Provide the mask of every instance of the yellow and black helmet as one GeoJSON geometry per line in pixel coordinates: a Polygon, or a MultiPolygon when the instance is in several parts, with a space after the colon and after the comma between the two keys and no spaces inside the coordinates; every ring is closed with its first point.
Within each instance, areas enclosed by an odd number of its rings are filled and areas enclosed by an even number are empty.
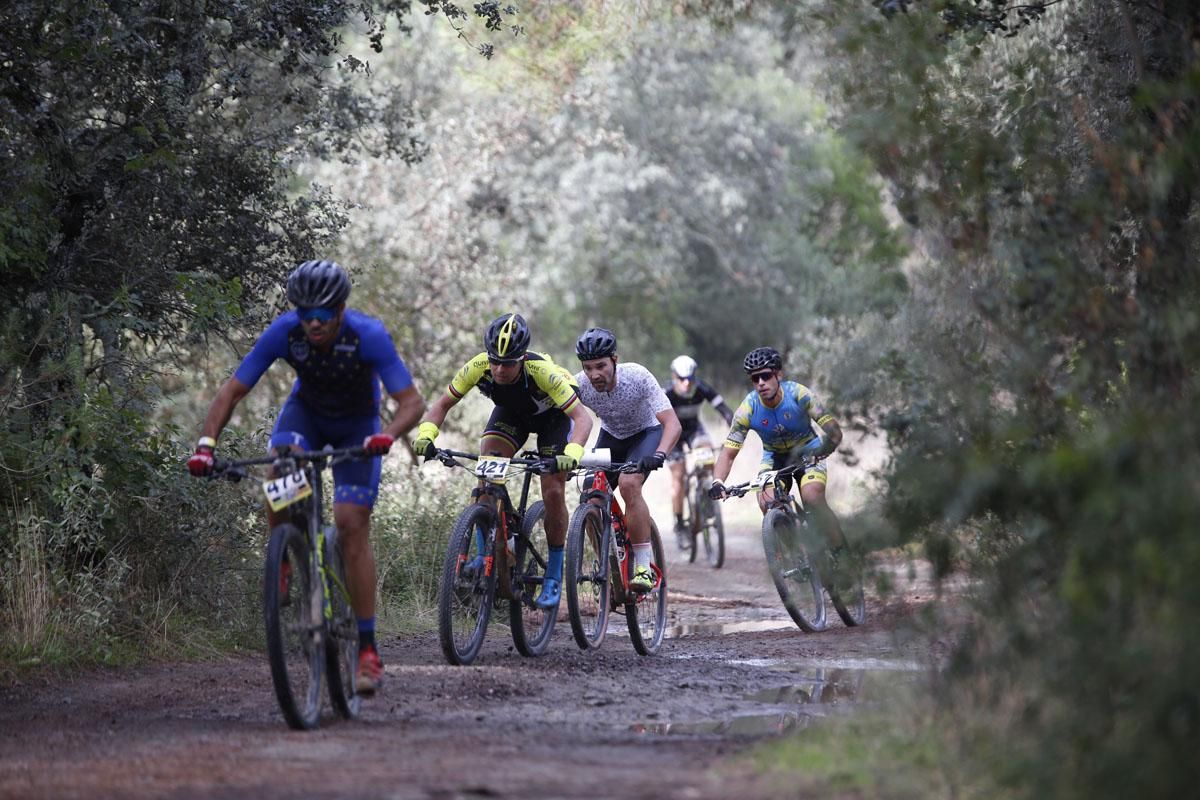
{"type": "Polygon", "coordinates": [[[484,343],[489,359],[496,361],[517,361],[526,354],[531,338],[528,326],[524,318],[519,313],[503,314],[490,323],[484,335],[484,343]]]}

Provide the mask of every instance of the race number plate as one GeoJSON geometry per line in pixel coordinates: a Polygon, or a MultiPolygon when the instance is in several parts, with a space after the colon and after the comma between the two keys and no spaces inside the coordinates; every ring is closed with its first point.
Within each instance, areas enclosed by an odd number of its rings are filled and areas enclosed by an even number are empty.
{"type": "Polygon", "coordinates": [[[756,491],[761,491],[772,483],[778,471],[772,470],[756,474],[751,483],[756,491]]]}
{"type": "Polygon", "coordinates": [[[694,451],[696,463],[701,466],[712,466],[715,462],[715,458],[713,450],[710,448],[699,448],[694,451]]]}
{"type": "Polygon", "coordinates": [[[506,457],[496,456],[481,456],[477,463],[474,471],[477,476],[492,483],[503,483],[506,477],[510,459],[506,457]]]}
{"type": "Polygon", "coordinates": [[[312,494],[312,487],[308,481],[305,472],[301,471],[263,482],[263,489],[271,509],[277,511],[306,498],[312,494]]]}

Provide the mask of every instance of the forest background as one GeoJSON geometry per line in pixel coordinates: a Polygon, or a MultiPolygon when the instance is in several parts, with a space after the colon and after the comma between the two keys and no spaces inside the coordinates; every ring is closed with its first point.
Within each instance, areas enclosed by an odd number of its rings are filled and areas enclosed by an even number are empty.
{"type": "MultiPolygon", "coordinates": [[[[478,346],[481,327],[501,310],[520,309],[533,323],[536,347],[569,364],[574,336],[592,323],[615,329],[625,355],[664,375],[671,356],[690,351],[727,397],[741,396],[741,354],[767,341],[785,352],[788,374],[816,387],[846,425],[887,437],[878,500],[855,524],[875,545],[919,547],[942,575],[965,569],[976,579],[976,604],[919,714],[889,729],[932,747],[890,755],[928,783],[890,784],[894,796],[956,795],[1185,797],[1200,780],[1200,633],[1200,478],[1197,391],[1200,8],[1187,0],[915,1],[582,0],[460,7],[446,2],[11,0],[0,12],[0,265],[6,301],[0,311],[0,670],[15,680],[36,666],[127,661],[157,652],[192,658],[254,642],[255,586],[262,543],[252,496],[186,479],[182,467],[208,400],[267,321],[284,308],[279,286],[299,260],[331,256],[353,270],[353,305],[386,320],[428,399],[478,346]]],[[[446,525],[437,482],[413,480],[403,454],[393,459],[377,528],[386,608],[419,605],[446,525]]],[[[220,445],[222,454],[254,452],[291,380],[278,368],[261,383],[220,445]]],[[[466,434],[480,421],[465,413],[455,423],[466,434]]]]}

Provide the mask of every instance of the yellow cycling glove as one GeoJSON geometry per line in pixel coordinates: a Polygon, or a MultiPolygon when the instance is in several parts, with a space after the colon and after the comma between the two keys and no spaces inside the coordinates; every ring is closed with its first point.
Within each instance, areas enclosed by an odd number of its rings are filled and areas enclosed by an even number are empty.
{"type": "Polygon", "coordinates": [[[584,451],[582,446],[576,443],[568,443],[564,448],[564,453],[555,457],[555,472],[568,472],[577,468],[583,456],[584,451]]]}
{"type": "Polygon", "coordinates": [[[419,456],[425,456],[432,446],[434,441],[439,433],[439,427],[435,424],[426,420],[419,425],[417,433],[417,438],[414,443],[413,448],[414,452],[419,456]]]}

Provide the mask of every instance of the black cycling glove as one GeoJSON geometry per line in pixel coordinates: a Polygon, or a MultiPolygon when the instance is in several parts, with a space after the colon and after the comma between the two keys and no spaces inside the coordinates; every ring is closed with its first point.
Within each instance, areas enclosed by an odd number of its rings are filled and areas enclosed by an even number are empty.
{"type": "Polygon", "coordinates": [[[638,465],[639,470],[647,474],[662,467],[665,463],[666,455],[663,451],[657,451],[652,455],[644,456],[639,460],[638,465]]]}

